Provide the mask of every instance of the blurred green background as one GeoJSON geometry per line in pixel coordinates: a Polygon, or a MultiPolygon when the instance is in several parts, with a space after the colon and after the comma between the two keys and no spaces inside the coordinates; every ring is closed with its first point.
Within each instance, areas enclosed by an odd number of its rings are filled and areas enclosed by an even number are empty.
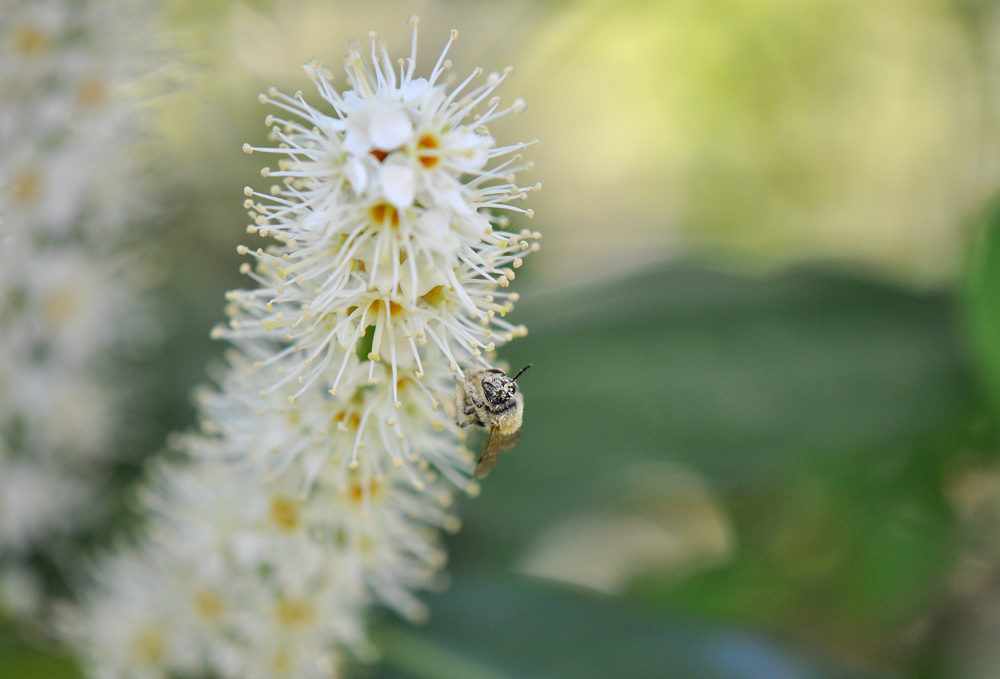
{"type": "MultiPolygon", "coordinates": [[[[502,94],[529,100],[525,114],[492,126],[501,141],[542,139],[532,153],[545,189],[532,203],[544,248],[518,272],[519,305],[514,317],[532,332],[501,352],[513,367],[535,363],[523,380],[526,414],[522,441],[486,480],[480,497],[462,502],[463,531],[449,540],[451,587],[429,595],[432,622],[416,629],[380,612],[371,630],[385,662],[345,667],[347,676],[422,679],[658,677],[752,678],[887,677],[987,679],[1000,674],[1000,198],[1000,4],[984,0],[609,0],[378,2],[172,0],[165,28],[192,72],[187,86],[157,98],[152,158],[162,212],[149,231],[163,273],[157,299],[168,343],[130,368],[149,383],[156,400],[123,480],[122,495],[169,431],[192,426],[191,388],[205,381],[205,365],[225,348],[207,339],[227,289],[244,285],[235,248],[245,235],[241,187],[259,184],[259,158],[239,152],[242,142],[264,142],[263,111],[254,96],[269,85],[311,91],[298,65],[314,55],[337,70],[347,40],[377,29],[398,53],[408,46],[406,16],[421,15],[421,69],[429,68],[451,27],[461,32],[451,56],[458,70],[518,68],[502,94]]],[[[76,677],[73,664],[29,629],[8,623],[0,641],[0,679],[76,677]]]]}

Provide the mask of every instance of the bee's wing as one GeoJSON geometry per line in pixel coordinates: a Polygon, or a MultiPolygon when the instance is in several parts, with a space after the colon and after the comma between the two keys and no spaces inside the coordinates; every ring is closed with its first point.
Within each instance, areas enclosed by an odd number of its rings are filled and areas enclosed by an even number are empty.
{"type": "Polygon", "coordinates": [[[478,462],[475,472],[475,477],[483,476],[496,466],[499,457],[501,436],[495,427],[490,427],[488,436],[484,450],[478,462]]]}
{"type": "Polygon", "coordinates": [[[500,450],[508,450],[516,446],[520,439],[521,431],[518,430],[510,434],[501,437],[501,440],[499,446],[500,450]]]}

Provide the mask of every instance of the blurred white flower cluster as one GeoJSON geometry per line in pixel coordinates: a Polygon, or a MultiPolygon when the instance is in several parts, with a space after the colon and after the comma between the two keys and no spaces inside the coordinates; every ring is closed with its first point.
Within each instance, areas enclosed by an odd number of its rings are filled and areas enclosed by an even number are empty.
{"type": "Polygon", "coordinates": [[[135,148],[141,138],[144,118],[136,94],[137,84],[151,66],[150,3],[127,0],[5,0],[0,15],[0,565],[0,608],[29,613],[38,605],[38,583],[22,561],[31,550],[52,550],[54,541],[93,517],[116,426],[116,398],[121,398],[96,368],[119,341],[144,333],[144,321],[127,280],[135,274],[117,253],[128,226],[141,204],[135,148]]]}
{"type": "Polygon", "coordinates": [[[98,583],[68,628],[95,678],[146,679],[205,674],[255,678],[331,676],[344,649],[364,656],[363,611],[374,602],[387,605],[414,622],[427,615],[414,590],[432,586],[446,559],[439,530],[456,531],[460,521],[449,511],[455,490],[475,494],[479,488],[470,478],[475,459],[442,404],[465,369],[491,365],[496,346],[526,332],[503,319],[518,297],[507,290],[524,255],[537,250],[539,233],[511,230],[510,223],[533,215],[517,204],[540,186],[520,186],[515,175],[532,168],[517,152],[526,145],[498,146],[487,125],[525,106],[521,99],[505,109],[493,94],[512,70],[483,77],[480,69],[446,87],[450,39],[427,78],[416,78],[417,18],[411,18],[412,44],[408,58],[392,62],[383,42],[371,33],[370,62],[352,42],[346,61],[348,91],[337,91],[332,73],[313,61],[305,66],[328,112],[272,89],[259,99],[281,111],[266,118],[275,147],[243,149],[278,156],[276,166],[261,173],[278,181],[263,193],[246,188],[251,233],[264,239],[261,247],[239,247],[256,261],[241,266],[258,287],[228,293],[230,322],[213,333],[232,342],[227,370],[216,378],[221,388],[201,394],[202,431],[172,441],[188,461],[159,465],[141,500],[151,517],[147,537],[106,560],[98,583]]]}

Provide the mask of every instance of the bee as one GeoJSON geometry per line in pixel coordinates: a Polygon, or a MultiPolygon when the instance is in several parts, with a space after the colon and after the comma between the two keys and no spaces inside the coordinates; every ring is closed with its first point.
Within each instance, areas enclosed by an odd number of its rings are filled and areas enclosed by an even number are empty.
{"type": "Polygon", "coordinates": [[[489,434],[475,471],[475,477],[483,476],[497,464],[500,450],[511,449],[519,441],[523,412],[523,397],[515,382],[533,364],[528,364],[511,379],[503,371],[493,368],[481,368],[465,371],[463,378],[456,377],[456,395],[454,400],[445,399],[445,410],[461,429],[474,425],[489,429],[489,434]]]}

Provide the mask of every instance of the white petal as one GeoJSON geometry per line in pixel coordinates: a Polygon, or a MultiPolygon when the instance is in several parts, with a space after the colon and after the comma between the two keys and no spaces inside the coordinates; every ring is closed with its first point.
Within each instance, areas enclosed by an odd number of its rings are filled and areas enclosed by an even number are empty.
{"type": "Polygon", "coordinates": [[[230,546],[234,555],[239,563],[245,567],[253,567],[259,564],[264,546],[260,537],[248,531],[241,531],[231,538],[230,546]]]}
{"type": "Polygon", "coordinates": [[[354,111],[358,110],[365,105],[365,100],[358,96],[358,94],[353,90],[348,90],[343,93],[342,96],[345,108],[354,111]]]}
{"type": "Polygon", "coordinates": [[[369,124],[369,137],[374,147],[387,151],[391,151],[397,149],[409,140],[413,132],[413,126],[406,112],[402,107],[394,106],[376,109],[372,114],[369,124]]]}
{"type": "Polygon", "coordinates": [[[416,222],[417,229],[422,235],[432,239],[442,237],[448,234],[450,230],[448,216],[443,210],[428,210],[420,215],[416,222]]]}
{"type": "Polygon", "coordinates": [[[399,89],[399,93],[403,102],[409,102],[423,95],[428,89],[428,81],[424,78],[418,78],[411,81],[399,89]]]}
{"type": "Polygon", "coordinates": [[[354,124],[349,120],[348,128],[344,139],[343,146],[346,151],[357,156],[367,153],[371,148],[371,144],[369,140],[367,132],[363,126],[359,124],[354,124]]]}
{"type": "Polygon", "coordinates": [[[404,209],[412,206],[415,195],[416,185],[416,177],[412,165],[386,161],[380,169],[380,180],[386,200],[398,209],[404,209]]]}
{"type": "Polygon", "coordinates": [[[436,265],[431,262],[422,254],[417,256],[415,267],[417,271],[416,282],[416,290],[414,296],[413,279],[412,272],[408,264],[401,266],[399,280],[401,292],[405,297],[420,296],[425,294],[438,285],[448,285],[448,280],[436,265]]]}
{"type": "Polygon", "coordinates": [[[495,140],[489,136],[481,136],[463,128],[448,134],[446,138],[447,156],[450,165],[462,171],[472,171],[480,169],[486,164],[489,158],[489,149],[495,145],[495,140]]]}
{"type": "Polygon", "coordinates": [[[424,213],[417,219],[416,230],[417,234],[421,241],[421,245],[435,252],[451,256],[458,250],[460,244],[451,227],[449,218],[446,212],[442,210],[432,210],[424,213]]]}
{"type": "Polygon", "coordinates": [[[389,294],[394,286],[392,263],[382,263],[377,270],[373,281],[372,281],[380,294],[385,295],[389,294]]]}
{"type": "Polygon", "coordinates": [[[461,153],[450,157],[453,166],[462,171],[468,172],[478,170],[485,166],[489,158],[489,148],[485,146],[477,146],[465,150],[461,153]]]}
{"type": "Polygon", "coordinates": [[[368,173],[364,165],[356,156],[352,156],[345,164],[343,168],[343,172],[355,194],[360,195],[364,193],[368,180],[368,173]]]}
{"type": "Polygon", "coordinates": [[[437,204],[456,215],[465,216],[475,213],[475,209],[467,201],[460,188],[453,183],[437,182],[430,190],[437,204]]]}

